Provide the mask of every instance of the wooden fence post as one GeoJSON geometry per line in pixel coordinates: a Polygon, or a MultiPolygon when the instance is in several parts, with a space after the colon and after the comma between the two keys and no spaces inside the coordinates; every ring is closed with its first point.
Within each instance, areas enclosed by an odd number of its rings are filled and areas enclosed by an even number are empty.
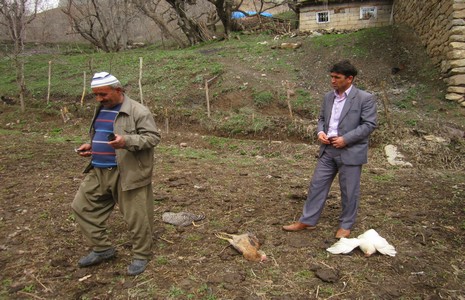
{"type": "Polygon", "coordinates": [[[292,83],[286,80],[281,82],[283,86],[286,90],[286,95],[288,108],[289,110],[290,118],[293,119],[293,113],[291,101],[291,95],[294,94],[294,89],[296,85],[295,83],[292,83]]]}
{"type": "Polygon", "coordinates": [[[211,115],[210,109],[209,92],[208,85],[208,81],[209,80],[205,79],[205,91],[206,95],[207,111],[207,115],[209,119],[211,115]]]}
{"type": "Polygon", "coordinates": [[[219,77],[219,74],[210,79],[205,79],[205,91],[206,95],[207,111],[208,118],[210,118],[211,114],[210,106],[209,91],[209,83],[213,81],[214,80],[219,77]]]}
{"type": "Polygon", "coordinates": [[[168,110],[166,107],[164,112],[165,116],[165,129],[167,135],[169,132],[169,125],[168,110]]]}
{"type": "Polygon", "coordinates": [[[47,100],[47,104],[49,103],[50,99],[51,82],[51,69],[52,61],[49,61],[48,76],[48,83],[47,100]]]}
{"type": "Polygon", "coordinates": [[[143,98],[142,83],[142,73],[143,61],[143,57],[139,57],[140,64],[139,75],[139,82],[140,98],[141,104],[144,104],[143,98]]]}
{"type": "Polygon", "coordinates": [[[381,82],[382,94],[382,100],[385,113],[386,116],[386,120],[388,124],[388,128],[391,130],[393,130],[393,126],[390,114],[389,105],[389,99],[387,95],[386,88],[386,82],[384,81],[381,82]]]}
{"type": "Polygon", "coordinates": [[[85,94],[86,92],[86,73],[84,70],[83,75],[83,90],[81,98],[81,107],[83,106],[85,94]]]}

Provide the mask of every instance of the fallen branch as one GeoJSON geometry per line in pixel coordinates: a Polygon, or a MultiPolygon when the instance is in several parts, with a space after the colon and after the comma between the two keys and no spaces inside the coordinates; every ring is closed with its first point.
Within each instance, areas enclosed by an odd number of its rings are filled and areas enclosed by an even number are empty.
{"type": "Polygon", "coordinates": [[[36,281],[44,288],[45,292],[51,292],[52,290],[44,285],[34,274],[31,274],[36,281]]]}
{"type": "Polygon", "coordinates": [[[38,296],[31,293],[26,292],[22,291],[18,291],[18,293],[33,297],[33,298],[38,299],[46,300],[44,299],[46,298],[42,298],[38,296]]]}
{"type": "Polygon", "coordinates": [[[174,242],[166,239],[162,237],[159,237],[159,239],[171,244],[174,244],[174,242]]]}

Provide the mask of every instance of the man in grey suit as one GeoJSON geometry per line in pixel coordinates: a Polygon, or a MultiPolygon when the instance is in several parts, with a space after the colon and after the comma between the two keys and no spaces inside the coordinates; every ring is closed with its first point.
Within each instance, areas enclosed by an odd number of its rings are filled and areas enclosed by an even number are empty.
{"type": "Polygon", "coordinates": [[[348,237],[355,222],[358,208],[360,191],[360,179],[363,164],[367,163],[369,135],[373,132],[377,125],[377,110],[376,101],[373,95],[357,88],[352,84],[358,71],[349,61],[345,60],[335,64],[330,70],[331,83],[334,90],[325,95],[320,112],[317,129],[318,139],[321,143],[319,154],[319,159],[310,184],[307,199],[304,205],[303,213],[298,222],[282,227],[286,231],[299,231],[305,229],[314,229],[318,221],[325,204],[330,188],[335,177],[339,172],[339,182],[341,194],[342,210],[339,220],[339,228],[336,233],[336,238],[348,237]]]}

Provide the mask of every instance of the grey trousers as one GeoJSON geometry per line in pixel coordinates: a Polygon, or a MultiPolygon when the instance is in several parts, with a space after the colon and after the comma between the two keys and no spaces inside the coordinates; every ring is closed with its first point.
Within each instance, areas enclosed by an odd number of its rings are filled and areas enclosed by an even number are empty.
{"type": "Polygon", "coordinates": [[[360,188],[360,181],[362,165],[344,165],[341,160],[337,150],[333,148],[325,151],[319,159],[311,181],[309,187],[307,198],[303,208],[303,213],[299,221],[305,224],[315,226],[319,219],[324,207],[331,185],[338,172],[339,172],[339,182],[341,194],[342,210],[339,219],[339,224],[340,228],[351,229],[356,220],[359,202],[360,188]]]}
{"type": "Polygon", "coordinates": [[[129,229],[132,242],[132,251],[135,259],[150,259],[152,254],[152,247],[153,215],[153,193],[152,184],[128,191],[122,191],[119,179],[119,173],[117,168],[108,169],[102,168],[94,168],[89,173],[81,184],[72,204],[72,208],[77,222],[83,235],[92,247],[94,251],[103,251],[109,249],[112,245],[108,237],[106,223],[115,205],[117,204],[129,229]]]}

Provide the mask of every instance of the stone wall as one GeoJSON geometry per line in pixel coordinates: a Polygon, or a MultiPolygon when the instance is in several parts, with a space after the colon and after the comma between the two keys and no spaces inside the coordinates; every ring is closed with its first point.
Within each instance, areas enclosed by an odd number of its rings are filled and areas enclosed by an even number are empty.
{"type": "Polygon", "coordinates": [[[324,5],[325,4],[303,6],[300,8],[299,21],[299,30],[305,32],[321,29],[332,30],[351,30],[372,27],[386,26],[390,24],[391,12],[391,0],[381,1],[354,2],[324,5]],[[376,17],[366,18],[361,18],[360,13],[361,7],[376,7],[376,17]],[[317,23],[317,13],[327,11],[329,12],[329,22],[325,23],[317,23]]]}
{"type": "Polygon", "coordinates": [[[413,28],[426,48],[427,52],[435,64],[439,66],[448,86],[446,99],[458,102],[461,106],[465,107],[465,6],[465,0],[411,0],[407,1],[403,0],[395,0],[393,9],[394,23],[401,24],[405,24],[413,28]]]}

